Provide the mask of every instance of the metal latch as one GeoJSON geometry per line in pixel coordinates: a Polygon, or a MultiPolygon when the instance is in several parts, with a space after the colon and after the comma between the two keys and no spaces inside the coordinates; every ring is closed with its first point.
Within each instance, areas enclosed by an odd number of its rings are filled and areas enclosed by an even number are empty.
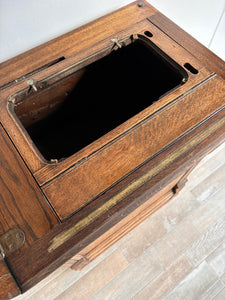
{"type": "Polygon", "coordinates": [[[25,233],[19,228],[13,228],[0,236],[0,253],[1,259],[3,259],[19,249],[24,245],[25,239],[25,233]]]}

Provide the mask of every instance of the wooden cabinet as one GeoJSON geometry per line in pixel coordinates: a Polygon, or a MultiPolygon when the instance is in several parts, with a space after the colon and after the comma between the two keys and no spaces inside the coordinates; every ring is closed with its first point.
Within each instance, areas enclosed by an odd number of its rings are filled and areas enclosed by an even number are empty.
{"type": "MultiPolygon", "coordinates": [[[[1,64],[0,79],[0,113],[1,205],[0,242],[10,230],[21,230],[24,240],[15,249],[9,241],[2,244],[2,269],[0,281],[4,287],[1,292],[6,298],[28,289],[52,271],[75,255],[77,262],[73,267],[80,268],[90,261],[169,200],[181,189],[190,170],[208,153],[224,141],[225,115],[224,111],[225,97],[225,63],[174,24],[146,2],[137,1],[114,12],[1,64]],[[8,275],[12,284],[6,288],[4,274],[8,275]],[[12,248],[8,253],[6,247],[12,248]]],[[[12,234],[12,240],[17,238],[12,234]]]]}

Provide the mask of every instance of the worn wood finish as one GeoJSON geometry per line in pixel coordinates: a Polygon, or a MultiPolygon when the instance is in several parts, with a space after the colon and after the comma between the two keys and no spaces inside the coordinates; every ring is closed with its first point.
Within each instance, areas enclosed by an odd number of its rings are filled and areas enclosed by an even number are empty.
{"type": "MultiPolygon", "coordinates": [[[[194,268],[186,255],[186,251],[196,239],[207,232],[212,232],[213,225],[224,218],[225,209],[223,196],[225,191],[224,180],[222,184],[220,179],[225,177],[225,142],[220,147],[207,156],[188,177],[188,182],[182,192],[159,210],[108,249],[96,259],[79,272],[70,270],[70,266],[82,257],[76,257],[68,261],[36,286],[25,293],[17,300],[23,300],[29,298],[49,298],[49,300],[66,298],[70,299],[74,295],[81,300],[85,296],[96,299],[104,299],[111,295],[117,295],[122,299],[127,299],[127,291],[131,291],[130,299],[140,300],[147,299],[161,299],[171,291],[185,281],[184,290],[188,284],[190,289],[195,288],[192,279],[199,266],[194,268]],[[107,274],[123,265],[124,259],[129,264],[112,278],[108,279],[107,274]],[[154,266],[161,266],[161,271],[152,276],[154,266]],[[149,267],[152,275],[146,272],[149,267]],[[168,260],[167,264],[161,263],[168,260]]],[[[214,245],[214,239],[210,239],[211,247],[207,247],[210,254],[205,261],[215,272],[218,280],[213,282],[211,286],[207,285],[207,279],[212,273],[212,269],[208,270],[202,269],[204,276],[197,272],[202,281],[198,280],[199,286],[206,283],[202,290],[204,295],[199,294],[197,289],[192,295],[194,299],[208,298],[212,299],[224,289],[225,257],[224,241],[213,253],[214,245]]],[[[225,231],[217,231],[218,236],[223,234],[225,242],[225,231]]],[[[215,299],[224,299],[222,294],[215,299]]]]}
{"type": "MultiPolygon", "coordinates": [[[[197,84],[208,78],[211,73],[207,70],[197,61],[162,33],[152,25],[150,29],[153,34],[153,41],[182,65],[187,61],[191,62],[199,71],[198,76],[191,75],[188,80],[191,85],[190,94],[173,106],[152,117],[147,123],[146,118],[151,115],[183,93],[190,85],[181,87],[180,92],[176,90],[155,105],[148,108],[146,110],[130,120],[119,129],[114,130],[108,135],[99,139],[99,142],[87,147],[63,162],[59,164],[46,164],[43,169],[41,168],[34,174],[40,184],[50,181],[59,174],[75,164],[74,170],[69,170],[68,176],[64,175],[49,183],[43,187],[46,195],[58,214],[63,219],[85,204],[98,194],[141,163],[150,156],[187,130],[194,124],[213,111],[219,106],[218,101],[214,102],[210,101],[212,96],[209,92],[206,98],[202,99],[202,107],[208,106],[208,112],[204,110],[200,113],[197,109],[199,106],[195,99],[199,95],[203,96],[202,91],[206,92],[207,88],[201,87],[195,92],[197,84]],[[70,193],[65,195],[62,186],[69,183],[67,177],[69,177],[70,183],[73,182],[73,188],[70,193]],[[184,100],[190,111],[185,112],[183,107],[181,114],[177,115],[176,111],[184,104],[184,100]],[[168,128],[167,119],[171,120],[170,132],[166,132],[167,127],[168,128]],[[147,140],[145,139],[147,131],[151,133],[151,139],[147,140]],[[124,139],[129,146],[128,150],[123,147],[124,139]],[[112,144],[114,138],[118,139],[118,135],[122,135],[120,139],[112,144]],[[139,128],[135,128],[132,132],[127,132],[138,125],[136,124],[140,124],[139,128]],[[97,174],[94,170],[100,166],[102,167],[97,174]],[[105,149],[98,151],[100,155],[96,156],[96,151],[104,147],[105,149]],[[183,125],[179,127],[176,124],[183,121],[183,125]],[[95,182],[95,189],[93,189],[91,182],[95,182]],[[152,138],[155,140],[155,144],[151,145],[152,138]],[[164,123],[158,122],[160,116],[164,123]],[[166,137],[162,138],[161,134],[166,133],[166,137]],[[119,152],[122,156],[117,156],[119,152]],[[86,174],[90,175],[87,179],[86,174]],[[126,150],[126,156],[123,155],[126,150]],[[123,148],[123,152],[119,151],[123,148]],[[112,178],[111,174],[115,174],[112,178]]],[[[13,134],[12,139],[16,139],[17,145],[24,147],[22,140],[18,140],[19,134],[15,135],[14,131],[18,126],[13,130],[11,123],[7,122],[8,111],[2,107],[2,113],[4,124],[9,132],[13,134]]],[[[150,26],[145,20],[139,24],[136,29],[142,32],[150,26]]],[[[28,153],[28,165],[31,166],[34,160],[30,158],[28,153]]],[[[26,157],[25,153],[27,148],[20,152],[26,157]]],[[[16,108],[25,106],[18,103],[16,108]]],[[[219,101],[223,104],[222,100],[219,96],[219,101]]],[[[213,91],[210,86],[208,90],[213,91]]],[[[34,164],[39,165],[41,161],[34,164]]],[[[23,136],[27,134],[24,131],[23,136]]]]}
{"type": "MultiPolygon", "coordinates": [[[[118,18],[119,23],[111,28],[111,24],[106,17],[100,18],[98,22],[93,22],[93,28],[91,24],[77,29],[65,36],[65,40],[62,42],[58,37],[59,42],[53,40],[53,41],[40,46],[42,55],[38,55],[37,60],[33,60],[33,51],[36,58],[38,52],[36,48],[16,57],[13,59],[4,63],[0,64],[2,72],[2,79],[5,80],[5,73],[14,72],[16,66],[23,68],[32,64],[38,62],[38,67],[41,67],[39,59],[43,59],[46,51],[51,58],[51,61],[55,60],[53,48],[58,51],[62,51],[62,46],[65,51],[65,44],[67,41],[69,51],[73,51],[73,55],[72,55],[56,64],[43,68],[37,72],[35,72],[27,77],[32,76],[33,79],[38,82],[42,81],[61,72],[65,69],[70,71],[72,65],[73,73],[77,69],[76,65],[92,55],[112,48],[112,44],[111,40],[116,32],[118,38],[123,39],[137,31],[137,28],[144,30],[142,25],[141,28],[139,24],[132,23],[134,19],[130,17],[128,11],[135,11],[137,6],[136,3],[126,8],[129,9],[118,13],[117,18],[114,14],[111,21],[118,18]],[[98,33],[93,38],[93,31],[97,30],[96,27],[100,28],[98,33]],[[80,35],[85,36],[81,41],[80,35]],[[122,29],[129,27],[129,30],[124,30],[122,29]],[[24,60],[27,61],[28,65],[25,64],[24,60]],[[110,28],[107,32],[106,28],[110,28]],[[12,61],[12,65],[8,63],[12,61]],[[101,30],[104,26],[104,31],[101,30]]],[[[26,81],[28,81],[23,78],[17,82],[17,81],[1,90],[0,97],[0,112],[1,120],[8,133],[15,143],[30,169],[34,172],[46,166],[45,160],[39,156],[32,142],[24,131],[21,131],[21,126],[16,123],[12,122],[13,117],[6,108],[8,104],[8,100],[11,96],[20,91],[28,88],[26,81]]],[[[58,174],[74,164],[74,158],[63,163],[58,172],[58,166],[56,166],[57,173],[53,171],[55,170],[55,165],[52,166],[47,163],[47,172],[52,171],[54,177],[58,175],[58,174]]],[[[146,5],[147,11],[144,12],[143,7],[135,20],[138,22],[146,18],[148,9],[146,5]]],[[[49,181],[50,175],[47,175],[48,179],[43,179],[49,181]]],[[[145,21],[145,25],[150,22],[145,21]]]]}
{"type": "MultiPolygon", "coordinates": [[[[184,63],[189,62],[198,69],[199,73],[196,75],[189,73],[189,78],[185,85],[181,86],[152,105],[136,116],[135,116],[94,143],[91,144],[58,164],[48,164],[39,154],[24,130],[16,122],[12,122],[13,116],[6,108],[8,98],[17,92],[27,88],[26,80],[12,87],[4,89],[0,95],[0,102],[1,120],[20,152],[23,156],[27,164],[34,174],[34,175],[41,186],[72,166],[79,163],[84,157],[88,157],[94,153],[100,148],[128,130],[132,129],[136,124],[155,112],[176,98],[184,94],[186,91],[191,89],[214,73],[208,70],[197,60],[181,47],[168,37],[161,32],[158,28],[144,20],[131,26],[124,31],[118,32],[117,37],[122,40],[127,38],[134,33],[144,34],[147,29],[154,34],[151,39],[154,43],[182,66],[184,63]]],[[[92,38],[89,41],[89,49],[82,48],[80,52],[75,56],[62,61],[58,64],[41,71],[32,77],[35,81],[40,82],[60,71],[65,70],[70,66],[84,60],[84,59],[102,51],[111,51],[112,44],[111,40],[112,36],[109,36],[108,39],[101,41],[97,44],[93,44],[92,38]]],[[[79,30],[81,36],[86,31],[79,30]]],[[[88,45],[84,44],[83,47],[88,45]]]]}
{"type": "Polygon", "coordinates": [[[144,122],[140,124],[138,128],[133,130],[100,152],[98,156],[95,156],[84,163],[64,174],[42,189],[61,218],[64,218],[81,207],[89,201],[96,195],[102,192],[108,187],[135,168],[149,157],[171,142],[177,137],[189,129],[195,124],[201,121],[203,115],[206,117],[216,109],[224,104],[225,85],[223,81],[217,78],[213,78],[206,83],[172,105],[154,115],[144,122]],[[63,186],[70,186],[70,190],[65,194],[63,186]],[[145,138],[150,135],[150,139],[145,138]],[[201,111],[198,110],[200,105],[201,111]],[[98,172],[95,171],[98,167],[98,172]],[[170,125],[168,126],[168,119],[170,125]]]}
{"type": "Polygon", "coordinates": [[[19,288],[14,279],[6,264],[3,260],[0,259],[0,299],[4,300],[5,299],[10,299],[20,294],[20,292],[19,288]]]}
{"type": "MultiPolygon", "coordinates": [[[[47,164],[43,165],[40,169],[33,173],[35,177],[41,186],[43,186],[63,172],[69,169],[73,166],[77,166],[82,161],[84,157],[90,157],[95,154],[96,151],[106,145],[106,146],[110,144],[113,140],[119,136],[121,136],[136,126],[136,124],[142,122],[149,116],[155,114],[159,109],[165,105],[169,104],[174,98],[178,99],[180,97],[184,94],[184,87],[182,86],[177,89],[177,90],[158,101],[138,114],[138,116],[135,116],[124,123],[122,125],[111,131],[106,135],[95,142],[89,145],[83,149],[58,164],[53,164],[51,165],[47,164]]],[[[193,80],[186,83],[186,87],[191,89],[202,82],[202,81],[207,78],[214,73],[208,71],[207,69],[202,69],[198,77],[193,80]]]]}
{"type": "Polygon", "coordinates": [[[23,124],[24,127],[27,127],[49,115],[62,105],[65,100],[67,96],[76,85],[80,78],[83,74],[85,70],[82,70],[77,72],[68,80],[61,83],[57,84],[50,88],[45,90],[37,95],[32,95],[30,100],[28,101],[21,102],[14,106],[14,110],[17,116],[23,124]],[[57,93],[55,92],[57,88],[57,93]]]}
{"type": "MultiPolygon", "coordinates": [[[[0,141],[1,183],[0,234],[11,228],[19,227],[26,233],[26,242],[22,248],[5,259],[21,291],[27,290],[59,266],[75,255],[76,262],[72,268],[80,269],[178,193],[186,181],[186,174],[207,154],[225,140],[225,100],[224,63],[189,36],[182,32],[174,25],[145,2],[136,2],[117,11],[1,64],[0,85],[5,86],[0,89],[0,141]],[[187,70],[188,80],[165,96],[108,133],[63,161],[49,163],[40,154],[13,111],[14,107],[18,116],[26,126],[56,109],[65,99],[65,93],[69,92],[79,79],[85,67],[90,63],[108,54],[115,46],[110,39],[117,38],[120,43],[128,44],[141,36],[161,49],[182,67],[188,62],[199,72],[194,74],[187,70]],[[29,88],[26,81],[32,76],[38,88],[37,92],[29,88]],[[28,76],[15,82],[15,79],[23,75],[28,76]],[[23,101],[29,96],[32,102],[23,101]],[[58,90],[54,93],[56,86],[58,90]]],[[[15,286],[11,283],[8,290],[3,282],[5,296],[9,292],[14,293],[15,286]]],[[[143,87],[149,92],[148,87],[143,87]]]]}
{"type": "MultiPolygon", "coordinates": [[[[155,202],[152,197],[161,191],[165,186],[169,187],[169,182],[172,183],[177,177],[177,182],[189,169],[208,153],[225,140],[224,130],[225,124],[224,110],[220,110],[215,116],[208,120],[172,145],[165,151],[158,155],[107,192],[69,219],[53,229],[50,233],[46,235],[40,240],[22,253],[17,255],[11,255],[8,259],[16,276],[24,290],[29,288],[51,271],[68,259],[74,254],[82,253],[83,249],[92,243],[91,247],[98,246],[97,239],[122,220],[127,217],[139,207],[149,200],[149,212],[153,211],[159,203],[155,202]],[[153,169],[156,165],[171,159],[173,156],[173,160],[158,173],[150,180],[124,196],[118,203],[89,224],[80,231],[74,233],[62,244],[51,250],[54,238],[66,232],[83,218],[90,214],[103,203],[103,204],[114,195],[130,185],[129,183],[139,178],[149,170],[153,169]],[[185,152],[176,152],[178,156],[177,159],[174,153],[180,146],[185,152]],[[25,271],[21,274],[20,269],[25,262],[25,271]],[[35,265],[34,260],[40,262],[35,265]]],[[[105,248],[110,240],[110,235],[104,244],[99,246],[105,248]]]]}
{"type": "Polygon", "coordinates": [[[0,156],[0,161],[1,165],[0,172],[0,189],[1,193],[0,204],[0,213],[1,217],[0,224],[0,234],[2,234],[10,229],[10,228],[19,227],[23,230],[26,236],[26,242],[24,246],[25,247],[29,245],[42,236],[58,223],[57,218],[50,207],[41,191],[36,184],[32,176],[12,144],[7,135],[2,127],[0,127],[0,143],[1,147],[0,156]]]}

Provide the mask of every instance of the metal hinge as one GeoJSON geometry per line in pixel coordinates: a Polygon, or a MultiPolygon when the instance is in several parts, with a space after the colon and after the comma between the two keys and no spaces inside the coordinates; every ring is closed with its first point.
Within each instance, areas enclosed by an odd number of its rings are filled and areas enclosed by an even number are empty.
{"type": "Polygon", "coordinates": [[[13,228],[8,231],[0,236],[0,259],[3,259],[21,248],[24,244],[25,240],[25,233],[19,228],[13,228]]]}

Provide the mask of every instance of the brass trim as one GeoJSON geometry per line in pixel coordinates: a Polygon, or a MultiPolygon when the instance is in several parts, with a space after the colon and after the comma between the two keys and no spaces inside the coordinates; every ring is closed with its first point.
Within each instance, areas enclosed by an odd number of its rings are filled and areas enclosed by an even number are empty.
{"type": "Polygon", "coordinates": [[[82,219],[64,231],[53,238],[50,242],[51,244],[48,249],[48,252],[52,252],[73,236],[79,232],[85,227],[94,221],[104,213],[113,207],[126,197],[139,188],[156,175],[164,169],[181,156],[188,152],[191,149],[196,146],[225,124],[225,116],[220,119],[212,124],[204,130],[198,134],[186,143],[170,154],[163,160],[158,163],[152,168],[147,172],[132,182],[108,200],[93,211],[87,216],[82,219]]]}

